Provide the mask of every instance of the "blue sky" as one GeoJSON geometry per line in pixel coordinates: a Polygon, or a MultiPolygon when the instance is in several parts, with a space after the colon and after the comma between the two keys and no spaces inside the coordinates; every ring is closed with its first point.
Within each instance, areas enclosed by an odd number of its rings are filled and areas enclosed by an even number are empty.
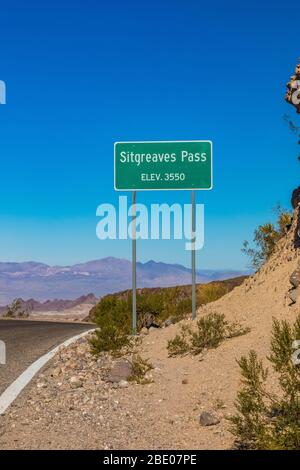
{"type": "MultiPolygon", "coordinates": [[[[251,238],[255,227],[273,217],[272,208],[279,202],[288,208],[291,190],[299,184],[298,142],[282,119],[287,113],[297,121],[294,111],[284,102],[285,84],[292,73],[299,55],[299,26],[297,17],[284,1],[218,1],[212,2],[167,0],[137,1],[31,1],[22,1],[1,2],[1,23],[0,36],[1,52],[0,79],[7,83],[7,104],[0,107],[0,148],[1,170],[0,201],[0,261],[38,260],[53,264],[68,264],[112,255],[130,259],[130,242],[100,241],[95,236],[97,206],[103,202],[116,203],[118,195],[113,188],[113,142],[125,140],[186,140],[209,139],[214,142],[214,189],[209,192],[197,192],[197,201],[205,204],[205,248],[197,254],[198,267],[243,269],[248,263],[240,251],[243,240],[251,238]]],[[[190,256],[180,241],[143,241],[138,244],[138,259],[144,261],[152,259],[189,265],[190,256]]],[[[189,192],[138,192],[138,202],[190,202],[189,192]]]]}

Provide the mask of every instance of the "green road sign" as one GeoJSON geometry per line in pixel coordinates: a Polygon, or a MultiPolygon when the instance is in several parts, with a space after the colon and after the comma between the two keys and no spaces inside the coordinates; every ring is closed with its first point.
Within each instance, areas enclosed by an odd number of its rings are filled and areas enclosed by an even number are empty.
{"type": "Polygon", "coordinates": [[[191,190],[195,189],[206,190],[212,189],[212,141],[163,141],[161,142],[116,142],[114,147],[115,153],[115,189],[118,190],[191,190]]]}

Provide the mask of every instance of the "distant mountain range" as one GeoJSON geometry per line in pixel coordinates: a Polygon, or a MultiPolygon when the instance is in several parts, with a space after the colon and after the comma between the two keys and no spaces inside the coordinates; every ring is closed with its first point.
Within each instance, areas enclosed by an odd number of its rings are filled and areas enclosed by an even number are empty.
{"type": "MultiPolygon", "coordinates": [[[[92,293],[84,295],[74,300],[57,299],[49,300],[44,302],[40,302],[32,298],[26,300],[20,299],[19,307],[18,312],[22,311],[26,313],[39,312],[51,312],[55,311],[57,313],[76,308],[77,306],[81,306],[85,305],[89,306],[97,304],[98,299],[92,293]]],[[[0,306],[0,316],[5,314],[8,310],[8,306],[0,306]]]]}
{"type": "MultiPolygon", "coordinates": [[[[74,299],[92,292],[98,297],[110,293],[121,291],[131,287],[131,272],[132,266],[129,260],[108,257],[103,259],[91,261],[71,266],[51,266],[37,262],[0,262],[0,305],[5,305],[17,297],[28,299],[33,298],[38,301],[43,301],[55,299],[74,299]]],[[[178,285],[191,284],[191,270],[181,265],[151,261],[144,263],[137,263],[137,279],[138,287],[168,287],[178,285]]],[[[202,270],[197,273],[197,281],[205,283],[215,280],[222,280],[250,273],[244,271],[222,270],[202,270]]]]}

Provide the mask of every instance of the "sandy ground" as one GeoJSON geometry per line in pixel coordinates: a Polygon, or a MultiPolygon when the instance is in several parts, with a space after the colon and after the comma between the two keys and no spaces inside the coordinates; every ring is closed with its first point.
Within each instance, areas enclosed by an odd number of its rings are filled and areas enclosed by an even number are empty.
{"type": "MultiPolygon", "coordinates": [[[[227,319],[252,328],[249,334],[224,341],[216,350],[209,350],[205,356],[170,358],[167,353],[167,342],[178,332],[179,324],[162,329],[153,330],[143,338],[138,348],[143,357],[148,358],[154,366],[153,383],[145,385],[130,384],[128,388],[113,388],[103,380],[103,363],[97,363],[90,357],[86,343],[82,343],[62,353],[29,386],[0,421],[0,448],[27,449],[37,448],[64,449],[207,449],[230,449],[233,445],[233,437],[228,430],[229,426],[226,417],[234,412],[234,402],[240,382],[240,373],[236,360],[253,348],[265,362],[269,351],[270,334],[273,318],[294,320],[299,310],[297,304],[291,306],[287,295],[290,288],[289,277],[299,263],[299,253],[293,246],[292,232],[280,241],[277,251],[259,273],[219,300],[198,310],[198,316],[211,312],[225,313],[227,319]],[[213,411],[220,418],[220,423],[214,426],[204,427],[199,424],[199,415],[203,410],[213,411]],[[71,374],[81,376],[84,384],[74,390],[68,385],[71,374]],[[62,371],[56,371],[62,365],[62,371]]],[[[275,386],[276,382],[271,375],[270,386],[275,386]]]]}
{"type": "Polygon", "coordinates": [[[56,310],[44,312],[35,311],[30,314],[30,319],[34,320],[35,319],[41,320],[68,321],[83,321],[88,316],[89,312],[94,305],[92,304],[81,304],[70,309],[66,309],[62,311],[54,311],[56,310]]]}

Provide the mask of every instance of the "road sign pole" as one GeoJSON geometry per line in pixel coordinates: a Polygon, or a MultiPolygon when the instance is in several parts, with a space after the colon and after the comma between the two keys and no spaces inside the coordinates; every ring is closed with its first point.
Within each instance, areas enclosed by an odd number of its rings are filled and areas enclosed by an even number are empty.
{"type": "Polygon", "coordinates": [[[192,213],[192,228],[191,226],[192,232],[192,247],[191,254],[192,274],[192,319],[194,320],[196,317],[196,257],[195,244],[196,240],[195,227],[195,190],[191,191],[192,213]]]}
{"type": "Polygon", "coordinates": [[[133,191],[132,194],[132,332],[135,336],[137,332],[137,325],[136,302],[136,191],[133,191]]]}

